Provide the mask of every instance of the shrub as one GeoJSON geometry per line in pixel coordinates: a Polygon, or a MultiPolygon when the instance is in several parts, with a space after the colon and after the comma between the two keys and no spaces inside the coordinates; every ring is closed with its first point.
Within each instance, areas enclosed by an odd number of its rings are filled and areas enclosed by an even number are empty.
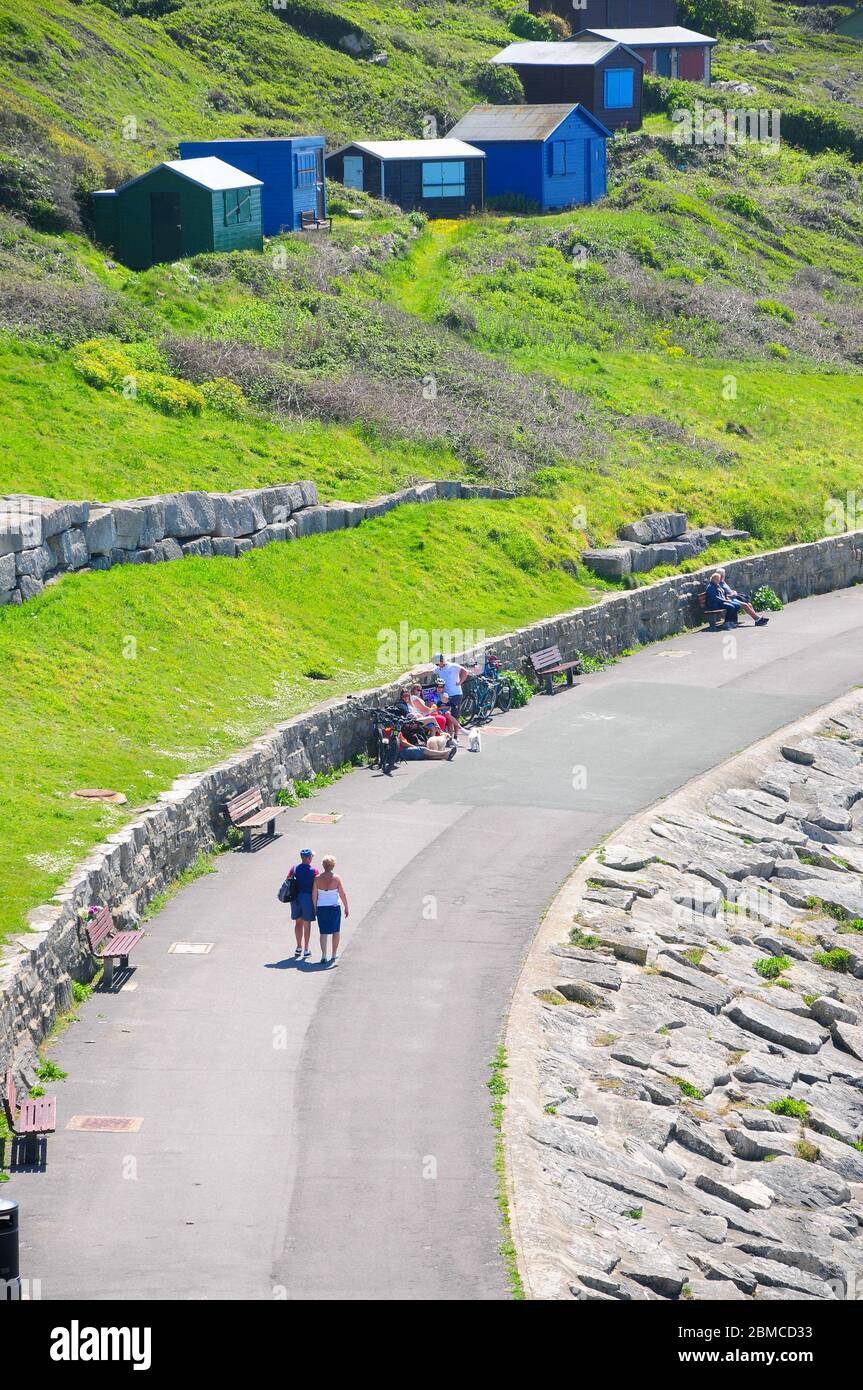
{"type": "Polygon", "coordinates": [[[510,681],[512,689],[512,708],[520,708],[526,705],[533,695],[533,689],[527,678],[522,674],[512,670],[501,673],[510,681]]]}
{"type": "Polygon", "coordinates": [[[497,104],[519,104],[524,102],[525,95],[522,83],[515,70],[507,66],[498,66],[482,61],[476,65],[473,75],[473,85],[491,102],[497,104]]]}
{"type": "Polygon", "coordinates": [[[136,374],[135,381],[138,399],[142,399],[163,413],[174,416],[181,416],[186,414],[199,415],[204,407],[205,399],[202,393],[197,387],[171,376],[147,372],[136,374]]]}
{"type": "Polygon", "coordinates": [[[813,962],[832,972],[847,973],[851,968],[851,956],[847,950],[837,948],[831,951],[814,953],[812,957],[813,962]]]}
{"type": "Polygon", "coordinates": [[[817,1162],[820,1157],[820,1149],[815,1145],[805,1138],[801,1138],[796,1143],[794,1147],[798,1157],[807,1162],[817,1162]]]}
{"type": "Polygon", "coordinates": [[[486,206],[490,211],[505,212],[520,215],[534,215],[541,211],[539,203],[523,194],[517,193],[507,193],[493,196],[487,200],[486,206]]]}
{"type": "Polygon", "coordinates": [[[652,238],[644,233],[630,239],[629,248],[634,256],[643,264],[657,269],[662,267],[662,262],[657,252],[656,246],[652,238]]]}
{"type": "Polygon", "coordinates": [[[754,970],[764,979],[775,979],[785,970],[790,968],[791,962],[786,956],[772,956],[757,960],[754,965],[754,970]]]}
{"type": "Polygon", "coordinates": [[[760,211],[758,205],[750,195],[734,191],[725,195],[721,201],[724,206],[744,219],[752,221],[760,220],[760,211]]]}
{"type": "Polygon", "coordinates": [[[690,1082],[684,1078],[677,1076],[671,1078],[672,1082],[678,1086],[682,1094],[691,1099],[698,1100],[704,1099],[704,1094],[690,1082]]]}
{"type": "Polygon", "coordinates": [[[736,38],[752,39],[756,36],[757,22],[757,10],[755,5],[744,0],[678,0],[678,22],[699,32],[736,38]]]}
{"type": "Polygon", "coordinates": [[[789,323],[795,322],[796,318],[794,311],[778,301],[771,299],[762,299],[754,301],[753,307],[757,312],[779,318],[789,323]]]}
{"type": "Polygon", "coordinates": [[[137,359],[155,362],[161,360],[145,350],[138,355],[135,345],[121,345],[108,340],[95,339],[83,343],[74,348],[71,359],[73,368],[92,387],[124,393],[129,399],[141,399],[168,415],[200,414],[205,404],[204,396],[198,388],[163,372],[137,368],[137,359]]]}
{"type": "Polygon", "coordinates": [[[769,342],[767,345],[769,351],[774,357],[783,359],[789,357],[789,349],[783,344],[776,342],[769,342]]]}
{"type": "Polygon", "coordinates": [[[768,1103],[767,1109],[775,1114],[800,1119],[805,1121],[808,1117],[808,1106],[806,1102],[789,1096],[768,1103]]]}
{"type": "Polygon", "coordinates": [[[752,596],[752,603],[757,611],[780,611],[783,607],[782,601],[769,585],[763,585],[756,589],[752,596]]]}
{"type": "Polygon", "coordinates": [[[545,16],[538,16],[525,12],[517,12],[509,22],[508,27],[511,32],[521,38],[532,41],[548,41],[554,38],[551,26],[545,16]]]}
{"type": "Polygon", "coordinates": [[[245,414],[247,406],[246,399],[241,388],[226,378],[217,378],[200,383],[199,390],[208,409],[217,411],[234,419],[240,418],[245,414]]]}

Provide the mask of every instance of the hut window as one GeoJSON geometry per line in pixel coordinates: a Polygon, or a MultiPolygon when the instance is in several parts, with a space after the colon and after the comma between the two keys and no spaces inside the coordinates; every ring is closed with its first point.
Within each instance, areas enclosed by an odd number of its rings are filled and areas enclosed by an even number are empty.
{"type": "Polygon", "coordinates": [[[580,150],[581,141],[552,141],[548,147],[548,174],[553,177],[576,174],[583,165],[583,160],[580,150]]]}
{"type": "Polygon", "coordinates": [[[297,153],[296,160],[296,187],[309,187],[314,186],[317,180],[317,161],[315,151],[297,153]]]}
{"type": "Polygon", "coordinates": [[[632,69],[607,69],[604,74],[604,106],[608,109],[614,109],[631,107],[634,103],[634,74],[632,69]]]}
{"type": "Polygon", "coordinates": [[[463,197],[465,193],[465,161],[451,161],[449,162],[423,162],[422,167],[422,192],[424,198],[444,197],[448,198],[463,197]]]}
{"type": "Polygon", "coordinates": [[[251,189],[235,189],[225,191],[223,195],[224,203],[224,222],[226,226],[232,226],[250,222],[252,218],[251,189]]]}

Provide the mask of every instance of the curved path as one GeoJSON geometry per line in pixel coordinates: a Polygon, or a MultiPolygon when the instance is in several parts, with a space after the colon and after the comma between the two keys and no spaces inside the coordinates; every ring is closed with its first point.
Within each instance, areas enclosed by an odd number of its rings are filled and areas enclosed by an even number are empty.
{"type": "Polygon", "coordinates": [[[151,924],[129,987],[92,997],[51,1053],[70,1078],[57,1087],[59,1131],[49,1142],[47,1171],[15,1174],[6,1192],[21,1202],[22,1274],[42,1280],[42,1298],[215,1298],[494,1299],[507,1297],[492,1165],[493,1141],[486,1080],[519,966],[542,912],[581,854],[630,815],[741,748],[844,692],[863,678],[863,587],[793,604],[765,630],[739,629],[735,653],[720,634],[691,633],[646,649],[552,700],[538,698],[485,731],[481,757],[461,752],[453,764],[402,767],[390,781],[367,771],[355,773],[281,818],[282,839],[253,855],[225,855],[215,872],[183,890],[151,924]],[[303,841],[337,854],[353,908],[338,969],[294,968],[287,912],[274,898],[281,877],[303,841]],[[141,1128],[127,1134],[66,1130],[70,1117],[84,1113],[137,1118],[141,1128]],[[211,942],[208,954],[168,953],[173,942],[211,942]],[[337,824],[304,824],[304,815],[341,813],[337,824]]]}

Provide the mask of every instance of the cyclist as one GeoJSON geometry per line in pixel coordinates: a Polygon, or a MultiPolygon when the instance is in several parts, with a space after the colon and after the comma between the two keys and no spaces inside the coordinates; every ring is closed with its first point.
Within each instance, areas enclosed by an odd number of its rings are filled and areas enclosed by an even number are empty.
{"type": "Polygon", "coordinates": [[[443,654],[439,654],[435,663],[440,677],[444,683],[444,687],[457,735],[462,733],[459,717],[463,696],[463,684],[467,679],[469,673],[464,666],[447,661],[443,654]]]}

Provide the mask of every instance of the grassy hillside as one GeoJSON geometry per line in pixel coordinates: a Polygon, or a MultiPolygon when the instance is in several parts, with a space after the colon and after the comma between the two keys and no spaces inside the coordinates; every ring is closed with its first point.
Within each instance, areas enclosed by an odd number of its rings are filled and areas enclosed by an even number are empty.
{"type": "Polygon", "coordinates": [[[69,577],[21,609],[0,609],[0,702],[4,748],[1,935],[53,889],[89,846],[181,771],[205,766],[274,722],[329,695],[394,673],[378,665],[378,629],[398,627],[502,630],[592,599],[601,591],[579,564],[582,547],[610,540],[620,523],[654,507],[683,507],[693,520],[748,528],[755,549],[821,534],[826,497],[859,488],[863,362],[861,166],[831,146],[858,127],[863,49],[813,30],[803,8],[759,4],[758,26],[774,53],[728,38],[717,49],[716,75],[746,81],[757,93],[812,106],[806,150],[682,150],[670,142],[667,113],[651,116],[648,135],[614,143],[605,203],[553,217],[498,214],[463,223],[431,222],[367,200],[364,223],[337,216],[333,235],[269,242],[264,255],[209,256],[135,275],[112,263],[86,239],[87,191],[174,152],[182,136],[324,130],[331,142],[353,133],[418,134],[427,113],[445,125],[489,89],[483,60],[505,42],[521,0],[288,1],[278,12],[255,0],[30,0],[26,7],[0,0],[0,398],[0,490],[108,498],[190,487],[231,488],[308,475],[327,497],[364,498],[418,477],[492,478],[519,490],[513,502],[440,505],[396,513],[362,529],[256,552],[241,561],[195,561],[69,577]],[[114,785],[130,798],[127,810],[72,801],[73,788],[114,785]],[[131,377],[143,387],[132,399],[119,386],[131,377]]]}

